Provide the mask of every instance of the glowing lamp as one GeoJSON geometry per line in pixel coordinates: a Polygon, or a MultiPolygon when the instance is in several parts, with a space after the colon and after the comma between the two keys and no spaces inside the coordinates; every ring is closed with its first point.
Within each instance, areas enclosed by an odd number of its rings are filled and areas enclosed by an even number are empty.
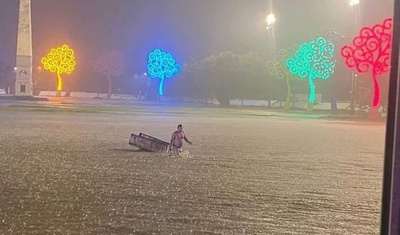
{"type": "Polygon", "coordinates": [[[358,5],[360,2],[359,0],[350,0],[349,3],[350,6],[358,5]]]}
{"type": "Polygon", "coordinates": [[[271,26],[276,22],[276,18],[274,14],[273,13],[269,13],[271,14],[268,14],[265,21],[266,21],[267,25],[267,26],[271,26]]]}

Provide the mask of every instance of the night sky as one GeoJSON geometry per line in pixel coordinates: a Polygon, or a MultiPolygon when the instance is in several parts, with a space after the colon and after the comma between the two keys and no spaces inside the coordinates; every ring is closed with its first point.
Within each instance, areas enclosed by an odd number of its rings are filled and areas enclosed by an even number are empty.
{"type": "MultiPolygon", "coordinates": [[[[150,51],[158,47],[174,54],[178,62],[182,64],[190,57],[198,59],[229,50],[235,53],[256,52],[266,57],[270,54],[269,40],[264,21],[268,7],[268,0],[32,0],[33,40],[33,59],[35,67],[40,65],[40,58],[45,55],[50,48],[67,43],[76,50],[77,70],[73,76],[82,76],[92,70],[89,66],[98,53],[106,49],[118,49],[124,51],[128,62],[128,73],[146,71],[147,56],[150,51]]],[[[354,37],[353,12],[346,0],[274,0],[274,10],[278,20],[276,26],[276,49],[285,48],[293,44],[311,40],[328,29],[332,29],[350,38],[354,37]]],[[[18,12],[18,0],[1,0],[0,17],[0,47],[10,65],[14,65],[18,12]]],[[[361,0],[362,24],[369,25],[382,22],[384,18],[392,16],[393,0],[361,0]]]]}

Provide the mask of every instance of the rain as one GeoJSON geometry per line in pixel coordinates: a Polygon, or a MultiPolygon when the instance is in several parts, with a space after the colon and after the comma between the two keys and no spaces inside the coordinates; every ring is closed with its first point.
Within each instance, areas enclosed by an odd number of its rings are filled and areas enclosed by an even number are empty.
{"type": "Polygon", "coordinates": [[[0,17],[0,234],[361,234],[379,234],[389,77],[390,39],[392,35],[393,0],[351,0],[128,0],[3,0],[0,17]]]}

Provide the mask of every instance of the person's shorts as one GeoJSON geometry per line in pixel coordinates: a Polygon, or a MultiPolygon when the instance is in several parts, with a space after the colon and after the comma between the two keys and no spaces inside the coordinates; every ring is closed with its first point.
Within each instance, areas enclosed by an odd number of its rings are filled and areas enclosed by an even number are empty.
{"type": "Polygon", "coordinates": [[[183,149],[182,148],[182,146],[180,147],[173,145],[173,147],[179,150],[183,149]]]}

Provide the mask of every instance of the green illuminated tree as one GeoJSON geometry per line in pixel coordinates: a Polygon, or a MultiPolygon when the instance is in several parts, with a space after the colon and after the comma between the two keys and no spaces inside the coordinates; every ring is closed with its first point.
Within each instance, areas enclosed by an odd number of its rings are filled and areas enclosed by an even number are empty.
{"type": "Polygon", "coordinates": [[[307,109],[308,111],[312,111],[315,100],[315,96],[316,92],[315,89],[314,80],[319,78],[326,80],[330,78],[334,71],[335,64],[334,55],[334,44],[329,42],[323,37],[319,37],[315,40],[307,43],[303,43],[293,57],[286,60],[286,65],[289,69],[290,73],[297,76],[301,79],[308,79],[310,92],[309,93],[309,97],[307,109]]]}

